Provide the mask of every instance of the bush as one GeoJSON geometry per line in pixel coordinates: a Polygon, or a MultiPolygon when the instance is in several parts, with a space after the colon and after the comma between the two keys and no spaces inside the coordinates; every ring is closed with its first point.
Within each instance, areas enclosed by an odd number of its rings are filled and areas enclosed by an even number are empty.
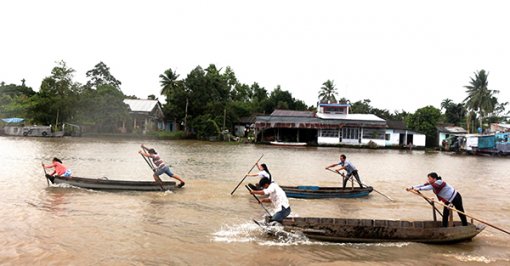
{"type": "Polygon", "coordinates": [[[184,131],[150,131],[149,133],[148,131],[148,136],[154,137],[158,139],[182,139],[186,137],[184,131]]]}

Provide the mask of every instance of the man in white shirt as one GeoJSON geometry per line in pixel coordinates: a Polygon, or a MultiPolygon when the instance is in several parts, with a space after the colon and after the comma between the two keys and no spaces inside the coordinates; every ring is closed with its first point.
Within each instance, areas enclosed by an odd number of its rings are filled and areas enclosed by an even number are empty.
{"type": "Polygon", "coordinates": [[[273,205],[276,212],[272,216],[270,221],[276,221],[282,223],[283,219],[290,215],[291,211],[288,199],[285,193],[278,184],[270,181],[268,177],[264,177],[260,180],[259,185],[264,189],[260,190],[254,190],[250,191],[251,194],[264,195],[270,196],[261,200],[263,202],[271,202],[273,205]]]}

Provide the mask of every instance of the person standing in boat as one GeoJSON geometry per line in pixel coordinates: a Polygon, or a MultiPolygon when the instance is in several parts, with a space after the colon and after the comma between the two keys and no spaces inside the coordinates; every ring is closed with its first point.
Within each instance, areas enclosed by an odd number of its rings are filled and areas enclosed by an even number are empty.
{"type": "MultiPolygon", "coordinates": [[[[441,201],[446,205],[452,205],[458,210],[464,212],[461,194],[458,192],[451,186],[444,182],[440,176],[434,172],[430,172],[427,177],[428,178],[427,183],[421,185],[417,185],[407,189],[408,191],[412,189],[416,191],[425,190],[433,190],[434,194],[436,194],[437,198],[441,201]]],[[[443,211],[442,222],[443,227],[448,227],[448,220],[450,212],[450,208],[444,207],[443,211]]],[[[467,220],[465,215],[458,213],[461,220],[463,226],[468,226],[467,220]]]]}
{"type": "MultiPolygon", "coordinates": [[[[257,163],[257,166],[260,172],[259,173],[249,174],[246,176],[252,176],[252,177],[256,176],[260,177],[260,180],[265,177],[269,179],[270,183],[273,182],[272,177],[272,176],[269,171],[267,165],[264,163],[261,164],[257,163]]],[[[258,183],[254,185],[250,183],[247,185],[253,190],[261,190],[260,181],[258,183]]]]}
{"type": "Polygon", "coordinates": [[[54,157],[52,161],[52,164],[48,165],[44,165],[44,163],[42,163],[42,166],[45,168],[54,168],[54,170],[51,174],[47,174],[46,177],[51,179],[53,182],[53,178],[55,175],[65,177],[71,177],[72,173],[72,171],[63,165],[62,161],[59,159],[55,157],[54,157]]]}
{"type": "Polygon", "coordinates": [[[355,177],[361,189],[363,186],[359,176],[357,168],[349,161],[346,160],[346,155],[342,154],[340,156],[340,162],[338,163],[332,164],[326,167],[326,169],[329,169],[333,167],[340,166],[342,167],[333,170],[335,171],[339,173],[340,173],[341,170],[345,170],[348,174],[346,176],[342,175],[343,177],[343,188],[345,188],[347,183],[347,182],[351,176],[355,177]]]}
{"type": "Polygon", "coordinates": [[[159,179],[159,176],[165,173],[169,176],[176,179],[180,181],[179,188],[183,187],[185,184],[184,180],[179,176],[173,173],[170,169],[168,165],[166,165],[164,161],[163,161],[155,150],[156,149],[146,147],[142,143],[141,147],[149,153],[147,153],[140,151],[139,152],[140,154],[146,157],[151,158],[156,168],[154,172],[154,179],[157,180],[159,179]]]}
{"type": "Polygon", "coordinates": [[[273,215],[269,221],[275,221],[281,223],[283,219],[290,215],[291,211],[288,199],[285,192],[281,188],[277,183],[271,182],[269,178],[264,177],[260,180],[259,185],[264,189],[256,190],[251,190],[250,193],[253,194],[270,196],[267,198],[261,199],[261,202],[271,202],[273,205],[276,212],[273,215]]]}

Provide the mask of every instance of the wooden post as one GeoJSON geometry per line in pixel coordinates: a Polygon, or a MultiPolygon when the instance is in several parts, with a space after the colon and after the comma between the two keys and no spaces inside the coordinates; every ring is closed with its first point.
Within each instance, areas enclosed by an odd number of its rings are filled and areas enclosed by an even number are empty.
{"type": "Polygon", "coordinates": [[[297,130],[297,142],[300,142],[299,135],[299,127],[297,130]]]}
{"type": "Polygon", "coordinates": [[[437,220],[437,215],[435,209],[434,201],[432,201],[431,206],[432,206],[433,218],[434,222],[438,221],[437,220]]]}
{"type": "Polygon", "coordinates": [[[453,210],[450,210],[449,215],[448,227],[452,227],[453,225],[453,210]]]}

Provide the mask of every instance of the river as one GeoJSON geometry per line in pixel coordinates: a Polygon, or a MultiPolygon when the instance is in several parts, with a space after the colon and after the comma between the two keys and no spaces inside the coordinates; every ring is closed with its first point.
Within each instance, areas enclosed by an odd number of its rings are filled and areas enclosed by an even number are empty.
{"type": "MultiPolygon", "coordinates": [[[[288,148],[260,145],[189,141],[163,141],[145,140],[146,146],[155,146],[162,158],[173,166],[173,171],[186,180],[186,187],[175,192],[100,192],[69,187],[47,186],[41,166],[41,160],[48,164],[54,156],[61,158],[75,176],[130,180],[151,180],[151,171],[138,153],[140,140],[108,138],[30,138],[0,137],[0,194],[2,198],[0,212],[0,264],[119,265],[261,265],[330,265],[347,264],[351,265],[396,264],[412,265],[441,264],[448,265],[468,263],[479,264],[510,265],[510,236],[489,227],[471,241],[452,245],[432,245],[413,243],[371,244],[335,244],[311,241],[304,238],[286,239],[273,239],[268,237],[251,221],[262,217],[264,212],[242,186],[232,197],[229,193],[262,154],[275,180],[281,185],[338,185],[339,177],[323,169],[338,160],[339,153],[345,153],[350,161],[358,167],[362,180],[396,200],[392,202],[376,193],[362,199],[303,200],[291,199],[292,215],[324,217],[415,220],[429,220],[432,215],[430,206],[422,199],[404,190],[408,186],[423,183],[428,172],[435,171],[462,194],[466,212],[507,229],[510,223],[510,200],[507,189],[510,185],[510,158],[465,156],[436,152],[314,147],[302,148],[288,148]]],[[[257,178],[247,178],[246,182],[256,182],[257,178]]]]}

